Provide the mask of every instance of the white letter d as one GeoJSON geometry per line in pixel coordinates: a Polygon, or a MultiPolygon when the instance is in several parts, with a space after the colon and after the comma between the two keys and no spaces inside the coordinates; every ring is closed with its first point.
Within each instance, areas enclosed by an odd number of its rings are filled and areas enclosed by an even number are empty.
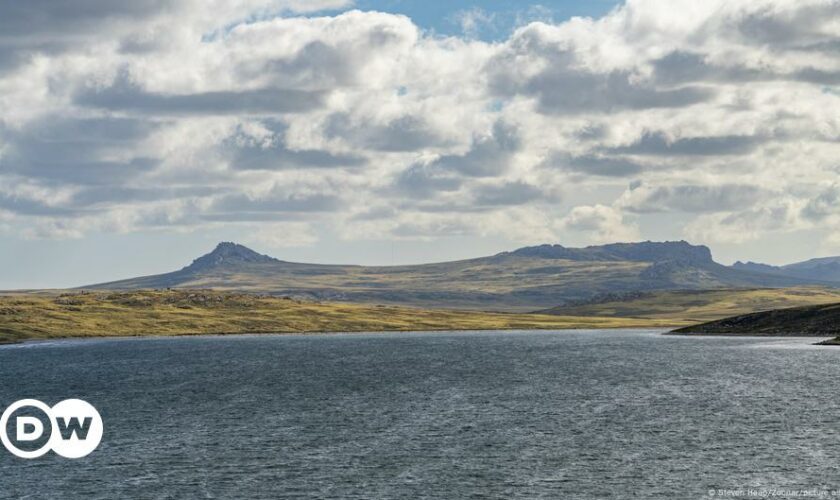
{"type": "Polygon", "coordinates": [[[21,416],[17,418],[17,441],[34,441],[38,439],[43,435],[44,427],[42,423],[38,418],[25,416],[21,416]]]}

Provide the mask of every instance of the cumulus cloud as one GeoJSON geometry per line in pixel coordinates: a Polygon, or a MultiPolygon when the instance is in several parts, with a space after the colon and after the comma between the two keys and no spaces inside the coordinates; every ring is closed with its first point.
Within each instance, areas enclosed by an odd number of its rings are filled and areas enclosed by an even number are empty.
{"type": "Polygon", "coordinates": [[[626,157],[614,155],[586,154],[575,156],[564,153],[555,153],[547,160],[547,165],[574,172],[584,175],[614,177],[634,176],[642,172],[645,167],[639,163],[626,157]]]}
{"type": "Polygon", "coordinates": [[[612,242],[628,242],[640,240],[640,234],[637,225],[626,221],[621,211],[615,208],[598,204],[591,206],[576,206],[561,221],[561,226],[566,229],[584,232],[590,235],[593,241],[601,243],[612,242]]]}
{"type": "Polygon", "coordinates": [[[721,212],[750,207],[769,194],[752,185],[738,184],[719,184],[715,185],[687,184],[655,185],[645,184],[634,184],[626,191],[618,201],[618,205],[626,210],[638,213],[647,213],[677,211],[693,213],[716,212],[721,212]]]}
{"type": "Polygon", "coordinates": [[[321,106],[324,98],[323,92],[315,92],[291,89],[277,89],[263,88],[250,90],[201,92],[185,94],[168,94],[147,92],[123,79],[119,79],[105,89],[85,90],[75,97],[75,105],[99,108],[110,111],[131,112],[158,115],[176,115],[196,114],[219,115],[271,115],[287,113],[304,112],[321,106]]]}
{"type": "Polygon", "coordinates": [[[521,182],[508,182],[510,183],[485,185],[479,187],[476,191],[476,202],[480,205],[502,206],[513,205],[522,205],[537,200],[544,196],[544,192],[534,185],[521,182]]]}
{"type": "Polygon", "coordinates": [[[431,167],[472,177],[490,177],[502,175],[511,167],[511,158],[517,151],[521,144],[518,132],[514,127],[502,122],[496,122],[493,127],[491,133],[474,136],[468,152],[460,154],[443,155],[431,163],[431,167]]]}
{"type": "Polygon", "coordinates": [[[222,143],[222,149],[231,168],[237,170],[270,170],[357,167],[365,164],[365,158],[354,154],[339,154],[320,149],[293,149],[288,146],[286,138],[287,127],[284,123],[272,120],[241,124],[236,131],[222,143]]]}
{"type": "Polygon", "coordinates": [[[248,240],[258,244],[265,245],[272,248],[301,247],[305,247],[318,241],[317,235],[314,232],[310,224],[299,222],[270,222],[263,223],[256,227],[248,240]]]}
{"type": "Polygon", "coordinates": [[[801,212],[802,217],[810,221],[818,223],[830,218],[840,216],[840,184],[835,183],[826,187],[817,193],[814,197],[807,201],[801,212]]]}
{"type": "Polygon", "coordinates": [[[493,19],[493,12],[466,11],[460,17],[466,35],[443,37],[422,31],[408,17],[378,12],[321,13],[351,6],[348,0],[144,0],[129,2],[0,2],[0,206],[3,232],[24,237],[83,237],[93,232],[195,229],[228,225],[252,230],[258,240],[305,245],[328,231],[345,238],[490,236],[531,243],[536,239],[631,240],[645,237],[648,217],[666,218],[697,242],[738,241],[807,228],[831,238],[840,223],[836,179],[840,123],[836,110],[840,102],[840,7],[835,0],[752,0],[748,1],[628,0],[600,19],[577,18],[557,23],[536,13],[506,37],[489,44],[472,36],[493,19]]]}
{"type": "Polygon", "coordinates": [[[734,155],[750,153],[761,143],[762,139],[752,136],[729,135],[712,137],[693,137],[670,139],[661,133],[652,133],[646,132],[639,138],[628,145],[613,148],[611,152],[638,155],[658,155],[681,156],[734,155]]]}
{"type": "Polygon", "coordinates": [[[685,227],[685,234],[692,239],[714,243],[742,243],[758,239],[769,232],[797,229],[801,227],[797,222],[796,217],[795,203],[790,200],[784,200],[777,202],[759,206],[747,210],[735,212],[725,212],[700,216],[685,227]]]}

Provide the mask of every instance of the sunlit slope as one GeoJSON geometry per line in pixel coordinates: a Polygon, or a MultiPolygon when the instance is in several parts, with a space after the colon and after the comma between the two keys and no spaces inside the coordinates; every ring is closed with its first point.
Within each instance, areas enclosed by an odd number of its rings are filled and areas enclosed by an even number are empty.
{"type": "Polygon", "coordinates": [[[779,289],[748,289],[693,291],[674,291],[643,293],[621,299],[608,299],[587,304],[551,308],[541,312],[549,314],[627,318],[641,318],[695,322],[705,322],[732,316],[776,309],[836,303],[840,302],[840,290],[828,288],[812,287],[798,287],[779,289]]]}
{"type": "Polygon", "coordinates": [[[60,294],[18,294],[0,295],[0,341],[73,337],[143,336],[209,334],[340,332],[365,332],[388,331],[595,328],[667,326],[665,322],[587,317],[578,318],[531,314],[484,313],[475,311],[429,310],[402,307],[306,302],[283,298],[204,290],[184,290],[180,291],[80,292],[60,294]]]}
{"type": "Polygon", "coordinates": [[[779,287],[800,285],[812,281],[734,269],[714,263],[708,248],[682,242],[646,243],[608,245],[575,249],[552,245],[525,248],[488,257],[433,264],[389,267],[304,264],[281,261],[231,243],[220,244],[215,250],[176,272],[91,286],[90,289],[128,290],[156,288],[208,288],[268,293],[322,300],[389,304],[439,308],[522,311],[546,308],[611,292],[748,287],[779,287]]]}

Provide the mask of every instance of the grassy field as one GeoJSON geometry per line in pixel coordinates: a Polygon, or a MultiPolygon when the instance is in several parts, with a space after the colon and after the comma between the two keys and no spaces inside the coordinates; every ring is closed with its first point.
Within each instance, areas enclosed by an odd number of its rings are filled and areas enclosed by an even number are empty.
{"type": "Polygon", "coordinates": [[[71,337],[144,336],[212,334],[333,332],[444,330],[536,329],[643,327],[674,326],[672,321],[644,320],[621,318],[575,317],[535,314],[512,314],[419,309],[402,307],[310,302],[274,297],[204,290],[180,290],[174,291],[100,292],[9,294],[0,295],[0,342],[71,337]]]}
{"type": "Polygon", "coordinates": [[[840,290],[836,289],[816,287],[797,287],[777,289],[753,289],[690,291],[676,291],[647,293],[625,300],[614,300],[581,305],[552,308],[544,312],[566,316],[584,316],[647,319],[671,322],[675,325],[683,325],[711,321],[732,316],[776,309],[804,306],[840,303],[840,290]]]}

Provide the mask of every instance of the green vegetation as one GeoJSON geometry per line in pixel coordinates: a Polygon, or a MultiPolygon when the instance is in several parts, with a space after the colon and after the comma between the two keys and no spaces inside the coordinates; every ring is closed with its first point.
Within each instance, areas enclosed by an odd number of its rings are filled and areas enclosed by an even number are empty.
{"type": "Polygon", "coordinates": [[[207,334],[341,332],[440,330],[539,329],[638,327],[666,326],[670,323],[660,321],[528,314],[515,314],[416,309],[405,307],[378,306],[301,301],[287,298],[205,290],[147,291],[130,292],[94,292],[19,294],[0,295],[0,342],[69,337],[143,336],[207,334]]]}
{"type": "Polygon", "coordinates": [[[702,291],[669,291],[633,294],[622,297],[569,306],[557,307],[539,312],[569,316],[585,316],[648,319],[672,321],[674,325],[706,322],[732,316],[768,310],[793,307],[836,303],[840,302],[840,290],[831,288],[811,287],[794,287],[796,288],[762,289],[710,290],[702,291]]]}

